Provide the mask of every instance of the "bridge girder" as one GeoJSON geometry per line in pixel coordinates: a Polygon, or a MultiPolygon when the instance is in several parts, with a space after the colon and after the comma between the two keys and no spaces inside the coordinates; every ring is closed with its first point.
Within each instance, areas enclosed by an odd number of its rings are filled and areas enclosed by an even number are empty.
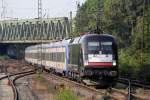
{"type": "Polygon", "coordinates": [[[0,42],[3,43],[7,42],[6,43],[10,42],[10,43],[15,41],[15,42],[19,41],[17,42],[23,41],[21,42],[32,41],[37,41],[37,42],[42,40],[43,41],[55,40],[68,37],[70,33],[70,23],[67,17],[63,17],[61,18],[55,18],[51,19],[51,18],[44,19],[43,18],[41,22],[36,19],[25,20],[5,21],[1,21],[0,24],[0,42]]]}

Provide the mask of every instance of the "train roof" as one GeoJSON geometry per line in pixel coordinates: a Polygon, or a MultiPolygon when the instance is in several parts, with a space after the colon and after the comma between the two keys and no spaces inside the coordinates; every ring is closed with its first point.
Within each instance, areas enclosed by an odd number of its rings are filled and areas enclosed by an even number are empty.
{"type": "Polygon", "coordinates": [[[96,37],[105,38],[109,40],[110,40],[110,39],[115,41],[115,37],[109,34],[93,34],[95,33],[91,34],[92,33],[88,34],[88,33],[81,36],[74,38],[71,39],[70,44],[76,44],[80,43],[90,37],[96,37]]]}
{"type": "Polygon", "coordinates": [[[115,38],[115,37],[109,34],[104,33],[106,34],[96,34],[92,33],[94,34],[86,34],[80,37],[84,38],[93,36],[106,37],[115,38]]]}
{"type": "Polygon", "coordinates": [[[42,49],[43,48],[56,47],[61,47],[66,46],[70,43],[68,42],[72,39],[70,39],[65,40],[64,38],[64,40],[56,42],[49,43],[43,44],[34,45],[26,48],[27,50],[32,49],[34,49],[41,48],[42,45],[42,49]]]}

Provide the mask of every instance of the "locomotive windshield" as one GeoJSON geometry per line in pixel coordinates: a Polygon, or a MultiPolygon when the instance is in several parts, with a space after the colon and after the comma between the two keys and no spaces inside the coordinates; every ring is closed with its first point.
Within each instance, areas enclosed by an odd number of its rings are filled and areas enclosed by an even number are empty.
{"type": "Polygon", "coordinates": [[[93,53],[98,54],[96,53],[105,54],[112,54],[112,42],[103,42],[95,41],[91,41],[89,42],[88,43],[88,53],[93,53]]]}

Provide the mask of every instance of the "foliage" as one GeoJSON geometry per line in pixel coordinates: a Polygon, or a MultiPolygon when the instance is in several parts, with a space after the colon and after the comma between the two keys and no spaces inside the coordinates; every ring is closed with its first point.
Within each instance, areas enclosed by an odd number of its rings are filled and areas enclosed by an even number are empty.
{"type": "Polygon", "coordinates": [[[9,56],[5,55],[0,55],[0,60],[4,60],[9,59],[9,56]]]}
{"type": "Polygon", "coordinates": [[[147,82],[148,82],[148,79],[150,82],[150,78],[148,77],[144,77],[150,75],[149,73],[150,69],[150,53],[141,53],[141,51],[139,50],[135,51],[130,48],[124,48],[126,49],[121,49],[119,53],[119,68],[121,72],[120,71],[121,75],[121,76],[133,79],[136,79],[141,80],[142,78],[142,81],[147,82]],[[144,58],[141,58],[142,57],[144,58]]]}
{"type": "Polygon", "coordinates": [[[42,72],[41,71],[37,71],[36,75],[36,79],[40,82],[45,81],[44,77],[42,76],[42,72]]]}
{"type": "Polygon", "coordinates": [[[104,0],[93,0],[95,1],[91,0],[87,0],[82,6],[78,6],[78,9],[77,14],[75,18],[75,23],[76,21],[75,25],[76,29],[75,27],[75,33],[86,32],[90,30],[94,30],[96,27],[97,17],[98,11],[99,13],[98,8],[100,7],[101,9],[103,8],[103,4],[104,0]],[[98,4],[100,5],[99,7],[98,4]]]}
{"type": "Polygon", "coordinates": [[[57,95],[56,100],[78,100],[78,98],[74,93],[74,92],[68,89],[60,89],[57,95]]]}
{"type": "Polygon", "coordinates": [[[139,71],[139,59],[135,59],[135,55],[132,53],[131,52],[129,48],[127,49],[129,50],[125,49],[121,49],[119,53],[119,66],[121,73],[121,75],[125,77],[129,77],[136,76],[136,72],[139,71]]]}

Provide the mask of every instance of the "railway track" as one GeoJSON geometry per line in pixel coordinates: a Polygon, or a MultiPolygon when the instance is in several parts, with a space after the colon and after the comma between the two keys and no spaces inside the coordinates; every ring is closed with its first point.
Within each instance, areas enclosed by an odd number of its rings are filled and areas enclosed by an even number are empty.
{"type": "Polygon", "coordinates": [[[119,82],[126,84],[129,84],[129,81],[131,82],[130,83],[132,86],[137,87],[143,88],[150,89],[150,86],[148,85],[143,84],[143,83],[136,80],[130,80],[129,79],[125,78],[119,78],[118,81],[119,82]]]}
{"type": "MultiPolygon", "coordinates": [[[[130,93],[124,90],[117,89],[115,88],[111,88],[112,90],[112,92],[116,92],[121,94],[127,97],[128,100],[150,100],[146,97],[140,96],[133,93],[130,93]]],[[[121,100],[120,98],[119,100],[121,100]]]]}
{"type": "Polygon", "coordinates": [[[150,97],[146,96],[136,95],[138,94],[134,93],[135,90],[139,88],[144,89],[150,89],[150,86],[142,84],[138,82],[129,80],[130,79],[124,78],[120,78],[119,77],[118,82],[124,84],[129,88],[127,90],[123,89],[125,90],[121,90],[116,88],[111,88],[112,91],[118,92],[128,97],[129,100],[133,99],[138,100],[149,100],[150,98],[150,97]]]}
{"type": "Polygon", "coordinates": [[[6,79],[8,79],[8,84],[12,87],[13,93],[14,96],[12,97],[14,97],[13,100],[19,100],[18,90],[17,89],[15,83],[16,80],[23,77],[28,75],[35,74],[35,71],[25,71],[27,72],[23,72],[12,74],[8,75],[10,74],[4,76],[0,78],[0,81],[6,79]]]}

